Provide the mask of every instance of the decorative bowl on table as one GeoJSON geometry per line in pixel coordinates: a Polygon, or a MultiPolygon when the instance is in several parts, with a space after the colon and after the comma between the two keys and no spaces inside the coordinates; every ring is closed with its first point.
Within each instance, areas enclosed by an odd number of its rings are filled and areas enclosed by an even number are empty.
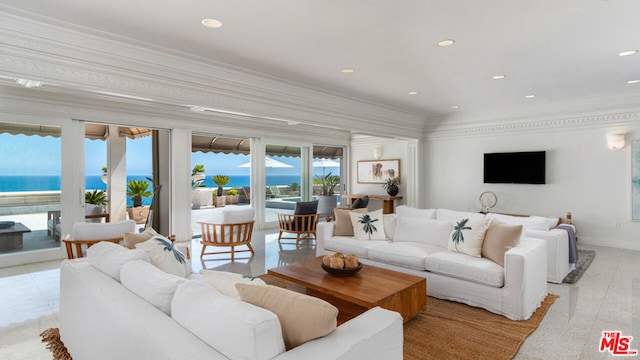
{"type": "Polygon", "coordinates": [[[332,268],[322,263],[321,266],[325,271],[334,276],[339,276],[341,277],[354,275],[362,269],[362,263],[358,262],[358,266],[354,268],[344,268],[340,269],[336,268],[332,268]]]}
{"type": "Polygon", "coordinates": [[[13,227],[15,224],[15,222],[13,221],[0,221],[0,229],[7,229],[13,227]]]}

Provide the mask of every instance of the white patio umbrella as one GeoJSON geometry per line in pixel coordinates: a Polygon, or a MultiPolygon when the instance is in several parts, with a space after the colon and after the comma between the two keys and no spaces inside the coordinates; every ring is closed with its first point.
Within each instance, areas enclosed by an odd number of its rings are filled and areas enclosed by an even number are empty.
{"type": "Polygon", "coordinates": [[[321,167],[323,170],[323,177],[325,174],[325,168],[330,167],[340,167],[340,163],[337,162],[329,159],[321,159],[314,161],[312,164],[313,167],[321,167]]]}
{"type": "MultiPolygon", "coordinates": [[[[284,163],[280,161],[273,159],[269,157],[265,157],[265,167],[268,168],[289,168],[293,167],[292,165],[284,163]]],[[[237,167],[241,167],[250,168],[251,166],[251,162],[247,162],[249,163],[242,164],[237,167]]]]}

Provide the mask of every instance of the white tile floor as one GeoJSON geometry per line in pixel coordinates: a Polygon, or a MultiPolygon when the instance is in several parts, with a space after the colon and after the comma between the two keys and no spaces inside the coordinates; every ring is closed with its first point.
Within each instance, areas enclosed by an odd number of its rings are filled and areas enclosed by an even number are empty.
{"type": "MultiPolygon", "coordinates": [[[[560,296],[552,306],[537,330],[523,344],[515,359],[604,359],[613,357],[608,353],[599,353],[598,348],[602,331],[609,330],[621,331],[623,335],[636,337],[631,343],[631,349],[640,349],[640,293],[640,252],[601,247],[580,246],[597,252],[594,262],[577,284],[549,284],[549,291],[560,296]]],[[[57,326],[59,262],[49,262],[37,264],[0,269],[0,360],[25,359],[47,359],[51,358],[40,342],[39,333],[49,327],[57,326]]],[[[192,264],[194,269],[213,268],[254,275],[264,274],[267,269],[305,258],[314,256],[314,246],[306,244],[297,249],[294,245],[279,245],[276,234],[258,231],[254,236],[256,255],[250,258],[240,259],[233,263],[216,256],[202,262],[199,257],[200,245],[194,241],[192,264]]]]}

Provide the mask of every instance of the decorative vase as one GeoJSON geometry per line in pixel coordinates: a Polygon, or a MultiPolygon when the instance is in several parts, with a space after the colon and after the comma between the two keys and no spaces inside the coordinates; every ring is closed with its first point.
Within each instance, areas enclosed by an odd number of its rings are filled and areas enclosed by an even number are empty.
{"type": "Polygon", "coordinates": [[[387,190],[388,195],[392,196],[396,196],[398,194],[399,190],[398,186],[396,185],[389,185],[386,190],[387,190]]]}

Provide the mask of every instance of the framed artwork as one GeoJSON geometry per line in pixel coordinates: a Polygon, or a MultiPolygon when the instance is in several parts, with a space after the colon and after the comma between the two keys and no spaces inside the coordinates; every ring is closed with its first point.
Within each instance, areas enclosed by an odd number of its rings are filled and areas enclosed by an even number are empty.
{"type": "Polygon", "coordinates": [[[640,140],[634,140],[632,143],[632,180],[631,178],[632,186],[632,221],[640,221],[640,140]]]}
{"type": "Polygon", "coordinates": [[[383,184],[387,179],[396,177],[400,178],[400,159],[391,159],[389,160],[361,160],[357,162],[357,183],[366,184],[383,184]]]}

